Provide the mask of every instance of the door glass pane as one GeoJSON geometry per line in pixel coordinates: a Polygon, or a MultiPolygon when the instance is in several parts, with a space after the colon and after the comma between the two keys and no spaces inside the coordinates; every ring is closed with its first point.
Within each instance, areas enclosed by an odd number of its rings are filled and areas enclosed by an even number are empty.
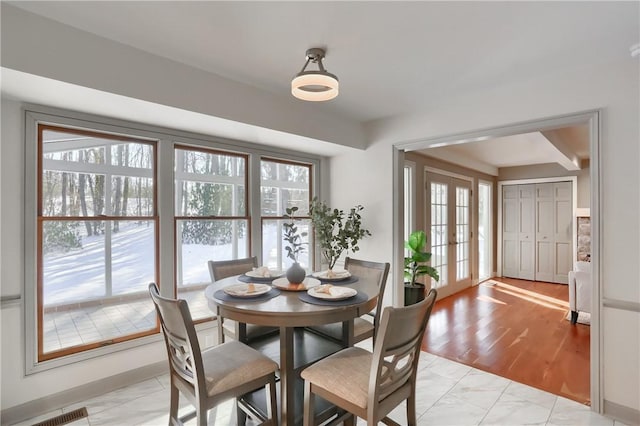
{"type": "Polygon", "coordinates": [[[447,213],[447,199],[448,185],[439,183],[431,182],[431,235],[432,255],[431,266],[437,270],[440,277],[439,281],[432,280],[432,287],[439,288],[448,284],[447,269],[448,262],[447,255],[448,236],[447,213]]]}

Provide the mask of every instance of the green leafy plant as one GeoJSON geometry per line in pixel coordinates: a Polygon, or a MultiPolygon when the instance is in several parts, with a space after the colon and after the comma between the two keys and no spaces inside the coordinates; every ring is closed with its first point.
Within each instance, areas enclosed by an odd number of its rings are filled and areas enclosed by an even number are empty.
{"type": "Polygon", "coordinates": [[[285,248],[287,252],[287,257],[297,263],[299,254],[303,253],[305,249],[302,237],[304,237],[308,234],[306,232],[298,233],[298,228],[294,217],[299,208],[294,206],[290,208],[286,208],[284,217],[291,220],[283,223],[284,233],[283,239],[289,244],[285,248]]]}
{"type": "Polygon", "coordinates": [[[340,256],[345,251],[350,251],[354,253],[359,250],[358,242],[363,238],[372,234],[362,226],[362,220],[360,212],[365,208],[359,204],[346,213],[342,210],[332,209],[315,197],[311,203],[309,212],[317,240],[320,246],[321,252],[328,265],[329,270],[332,270],[340,256]]]}
{"type": "Polygon", "coordinates": [[[404,258],[404,273],[405,283],[412,285],[415,285],[417,277],[428,275],[437,281],[439,280],[439,275],[437,269],[425,264],[430,261],[432,254],[425,251],[427,242],[426,235],[424,231],[421,230],[412,232],[408,241],[405,242],[405,246],[409,251],[410,255],[404,258]]]}

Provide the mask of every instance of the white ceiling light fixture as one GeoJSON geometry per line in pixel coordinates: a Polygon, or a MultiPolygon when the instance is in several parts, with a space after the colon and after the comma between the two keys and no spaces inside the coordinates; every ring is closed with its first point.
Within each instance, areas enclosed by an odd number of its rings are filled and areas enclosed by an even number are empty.
{"type": "Polygon", "coordinates": [[[311,48],[306,51],[306,62],[302,69],[294,78],[291,83],[291,92],[293,96],[299,99],[309,101],[326,101],[335,98],[339,92],[339,85],[338,78],[333,74],[327,72],[323,65],[322,61],[325,56],[325,50],[320,48],[311,48]],[[319,66],[317,71],[307,71],[306,69],[311,61],[319,66]]]}

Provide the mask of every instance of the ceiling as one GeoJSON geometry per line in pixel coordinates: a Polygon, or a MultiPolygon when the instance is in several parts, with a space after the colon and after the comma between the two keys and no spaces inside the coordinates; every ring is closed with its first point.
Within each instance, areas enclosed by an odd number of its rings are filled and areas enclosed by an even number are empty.
{"type": "Polygon", "coordinates": [[[587,125],[582,125],[539,132],[535,132],[450,145],[419,150],[422,154],[488,174],[498,176],[500,168],[542,164],[557,163],[570,171],[580,170],[585,162],[590,156],[590,133],[587,125]]]}
{"type": "MultiPolygon", "coordinates": [[[[560,69],[571,69],[580,72],[594,65],[630,60],[629,48],[638,42],[638,4],[634,2],[323,2],[302,1],[296,2],[86,1],[22,1],[6,3],[114,41],[198,68],[296,102],[290,95],[290,80],[304,65],[306,48],[326,47],[325,67],[340,78],[339,97],[316,107],[363,124],[376,120],[432,110],[441,103],[467,92],[523,82],[560,69]]],[[[464,154],[497,168],[519,164],[518,155],[524,152],[530,156],[531,135],[513,139],[502,138],[477,149],[470,144],[464,154]]],[[[588,151],[588,143],[574,148],[582,159],[588,151]]],[[[460,155],[463,144],[448,149],[460,155]]],[[[536,154],[548,149],[537,144],[536,154]]],[[[535,161],[554,162],[549,156],[535,161]]]]}

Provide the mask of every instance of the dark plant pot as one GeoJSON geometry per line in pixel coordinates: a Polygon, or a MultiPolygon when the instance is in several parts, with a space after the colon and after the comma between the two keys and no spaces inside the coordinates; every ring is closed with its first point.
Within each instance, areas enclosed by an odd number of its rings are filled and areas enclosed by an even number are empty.
{"type": "Polygon", "coordinates": [[[425,285],[423,284],[417,283],[413,285],[409,283],[404,283],[404,305],[406,306],[410,305],[415,304],[425,299],[425,285]]]}
{"type": "Polygon", "coordinates": [[[301,267],[299,263],[295,262],[286,272],[286,277],[290,283],[297,284],[302,283],[306,276],[306,270],[301,267]]]}

